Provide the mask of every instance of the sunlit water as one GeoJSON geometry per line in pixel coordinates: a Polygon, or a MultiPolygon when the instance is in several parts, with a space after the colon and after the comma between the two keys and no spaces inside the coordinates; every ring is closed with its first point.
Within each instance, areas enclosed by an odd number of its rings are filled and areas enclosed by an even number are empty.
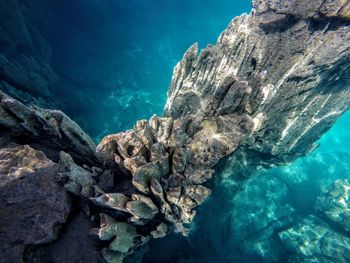
{"type": "MultiPolygon", "coordinates": [[[[63,100],[62,109],[82,126],[97,142],[106,134],[119,132],[129,128],[139,119],[148,118],[154,113],[161,115],[173,69],[188,47],[198,41],[201,47],[215,42],[218,36],[225,28],[232,18],[251,9],[251,0],[222,0],[218,1],[200,0],[117,0],[113,1],[89,0],[65,1],[51,1],[51,11],[44,23],[38,18],[38,25],[53,49],[52,64],[59,77],[59,81],[53,89],[54,94],[63,100]]],[[[337,179],[349,177],[350,149],[350,135],[347,129],[350,125],[350,114],[346,114],[338,122],[319,142],[321,146],[306,157],[299,159],[288,166],[259,171],[256,177],[248,181],[243,191],[235,194],[230,187],[230,180],[215,181],[213,197],[200,208],[188,239],[174,234],[164,239],[152,241],[148,246],[152,249],[144,255],[143,262],[192,262],[262,262],[263,257],[268,262],[285,262],[288,252],[283,247],[275,233],[291,224],[299,217],[312,211],[315,199],[321,188],[337,179]]]]}

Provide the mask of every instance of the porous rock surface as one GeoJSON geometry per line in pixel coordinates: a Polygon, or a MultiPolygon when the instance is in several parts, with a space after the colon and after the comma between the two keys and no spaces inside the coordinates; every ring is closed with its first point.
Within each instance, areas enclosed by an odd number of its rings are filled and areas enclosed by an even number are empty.
{"type": "MultiPolygon", "coordinates": [[[[210,196],[211,191],[205,183],[213,177],[215,165],[226,156],[226,169],[235,169],[238,177],[246,168],[284,164],[306,154],[315,148],[314,142],[349,108],[350,96],[348,89],[349,82],[350,54],[349,1],[338,1],[267,0],[254,2],[252,13],[235,18],[221,35],[215,45],[207,47],[198,54],[198,45],[194,45],[189,49],[174,70],[163,117],[153,116],[149,121],[139,120],[131,130],[105,137],[95,149],[91,139],[73,122],[61,112],[28,107],[0,92],[0,114],[1,146],[13,142],[42,151],[54,162],[52,172],[70,195],[79,200],[82,208],[96,225],[91,231],[101,242],[103,258],[108,262],[120,262],[150,239],[163,237],[173,231],[188,235],[186,225],[192,222],[196,212],[195,208],[210,196]]],[[[301,251],[298,244],[289,244],[293,233],[305,230],[297,228],[279,234],[285,244],[296,251],[301,251]]],[[[11,177],[11,169],[7,168],[4,173],[11,177]]]]}
{"type": "Polygon", "coordinates": [[[27,145],[20,145],[12,144],[8,146],[0,149],[0,241],[1,245],[0,256],[1,254],[0,262],[22,262],[22,254],[26,246],[31,245],[38,245],[52,241],[57,238],[59,228],[66,220],[71,209],[70,203],[70,199],[67,192],[59,183],[57,179],[58,165],[47,158],[44,153],[36,150],[27,145]]]}

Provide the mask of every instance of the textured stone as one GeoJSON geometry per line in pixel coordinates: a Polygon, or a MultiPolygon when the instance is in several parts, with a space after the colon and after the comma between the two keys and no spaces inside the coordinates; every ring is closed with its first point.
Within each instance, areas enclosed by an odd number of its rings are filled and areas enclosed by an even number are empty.
{"type": "Polygon", "coordinates": [[[350,185],[348,180],[337,180],[331,187],[324,189],[323,193],[319,195],[319,196],[315,205],[315,209],[323,214],[332,221],[336,224],[338,224],[343,227],[345,231],[350,231],[350,185]]]}
{"type": "Polygon", "coordinates": [[[99,193],[103,193],[97,185],[94,179],[92,174],[87,171],[83,168],[75,164],[71,156],[64,152],[60,152],[59,169],[58,171],[62,181],[64,181],[64,187],[70,192],[77,195],[81,195],[82,197],[87,198],[93,197],[99,193]]]}
{"type": "MultiPolygon", "coordinates": [[[[102,252],[108,262],[120,262],[152,237],[161,237],[172,230],[186,235],[189,231],[185,226],[193,221],[197,206],[203,203],[211,195],[211,190],[203,185],[213,176],[215,167],[221,159],[225,158],[225,167],[235,172],[235,178],[245,180],[250,174],[243,169],[284,164],[308,153],[316,147],[314,143],[350,106],[349,84],[350,52],[349,1],[261,0],[254,2],[252,13],[237,17],[220,36],[216,44],[208,47],[199,52],[197,44],[193,45],[174,69],[163,117],[153,116],[149,121],[141,120],[130,130],[105,137],[96,148],[90,138],[73,122],[61,112],[28,107],[0,92],[0,118],[1,146],[12,141],[40,149],[53,161],[61,160],[58,166],[62,184],[71,192],[80,197],[81,205],[94,218],[100,213],[100,228],[92,230],[110,246],[102,252]],[[93,173],[91,166],[101,166],[103,170],[93,173]]],[[[282,232],[279,236],[284,244],[297,254],[296,259],[315,257],[324,258],[334,256],[340,262],[348,260],[348,240],[340,234],[332,231],[323,223],[311,218],[282,232]],[[324,244],[315,229],[326,236],[324,244]],[[312,244],[305,248],[304,241],[312,244]],[[341,244],[337,250],[334,242],[341,244]]],[[[261,231],[265,231],[266,236],[275,234],[276,229],[285,225],[274,221],[274,217],[287,217],[285,222],[290,223],[291,208],[281,212],[271,206],[266,220],[262,220],[261,231]]],[[[246,251],[251,243],[256,243],[251,251],[267,260],[272,259],[264,256],[269,244],[261,238],[247,238],[241,248],[246,251]]]]}
{"type": "Polygon", "coordinates": [[[337,233],[332,231],[325,223],[315,217],[309,216],[294,226],[278,234],[282,241],[287,247],[287,248],[296,253],[296,256],[292,256],[290,260],[292,262],[348,262],[350,258],[350,239],[337,233]]]}
{"type": "Polygon", "coordinates": [[[96,232],[98,236],[101,240],[114,240],[110,243],[109,248],[113,251],[123,253],[128,253],[131,248],[135,247],[135,237],[137,237],[136,229],[132,225],[125,223],[117,222],[111,217],[105,214],[100,214],[100,229],[93,229],[92,232],[94,233],[96,232]]]}
{"type": "Polygon", "coordinates": [[[147,221],[152,219],[157,215],[159,211],[157,207],[150,198],[147,197],[142,195],[134,194],[132,196],[132,201],[129,201],[126,205],[126,209],[134,216],[130,219],[135,223],[142,224],[144,219],[147,221]]]}
{"type": "Polygon", "coordinates": [[[127,212],[128,212],[127,208],[126,207],[127,203],[132,200],[130,198],[121,193],[112,193],[108,194],[103,194],[99,196],[94,198],[90,198],[96,205],[105,207],[122,211],[127,212]]]}
{"type": "Polygon", "coordinates": [[[58,165],[47,158],[43,152],[37,151],[27,145],[13,145],[0,149],[0,239],[1,247],[0,252],[1,262],[22,262],[23,257],[22,254],[26,246],[47,243],[57,238],[58,230],[62,224],[66,222],[70,209],[70,199],[66,191],[58,182],[58,165]]]}
{"type": "Polygon", "coordinates": [[[1,137],[6,138],[6,142],[11,141],[20,144],[28,144],[34,148],[43,151],[51,160],[58,161],[60,151],[64,151],[70,154],[76,162],[80,164],[99,165],[99,162],[95,154],[95,145],[90,137],[73,121],[61,111],[42,109],[38,107],[28,107],[0,91],[0,129],[1,137]]]}

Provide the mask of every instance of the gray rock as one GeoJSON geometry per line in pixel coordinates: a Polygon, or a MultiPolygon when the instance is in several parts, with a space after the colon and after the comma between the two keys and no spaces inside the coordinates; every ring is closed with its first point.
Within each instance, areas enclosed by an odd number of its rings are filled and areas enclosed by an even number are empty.
{"type": "Polygon", "coordinates": [[[17,145],[13,144],[0,149],[0,239],[1,246],[0,253],[0,262],[22,262],[23,258],[22,254],[28,245],[37,245],[47,243],[56,239],[61,225],[66,222],[69,213],[71,209],[70,203],[70,199],[66,191],[58,182],[58,165],[47,158],[43,152],[37,151],[27,145],[17,145]]]}
{"type": "Polygon", "coordinates": [[[336,180],[333,185],[328,188],[324,189],[324,190],[318,197],[315,205],[315,209],[320,212],[336,224],[344,228],[344,230],[350,232],[350,185],[348,180],[336,180]]]}
{"type": "Polygon", "coordinates": [[[278,234],[282,241],[288,249],[296,253],[296,256],[292,256],[289,260],[292,262],[349,262],[350,258],[350,238],[344,236],[331,230],[329,226],[317,218],[312,216],[309,216],[294,226],[278,234]]]}
{"type": "MultiPolygon", "coordinates": [[[[101,240],[108,241],[109,245],[103,253],[108,262],[118,262],[148,241],[151,236],[160,237],[171,231],[189,234],[184,224],[191,224],[196,213],[196,207],[206,201],[212,191],[202,185],[213,176],[213,169],[221,159],[226,158],[225,166],[235,171],[236,178],[248,168],[284,164],[308,153],[315,148],[314,142],[350,107],[349,83],[350,51],[349,3],[344,1],[266,0],[254,2],[252,13],[237,17],[220,36],[216,44],[205,48],[198,55],[198,45],[193,45],[174,69],[163,117],[153,116],[149,121],[141,120],[131,130],[105,137],[96,148],[97,159],[93,142],[77,125],[61,112],[27,107],[3,93],[0,93],[0,131],[3,135],[0,141],[2,145],[12,141],[22,144],[27,143],[35,149],[41,149],[52,161],[58,161],[61,151],[59,169],[66,188],[94,206],[93,214],[101,214],[100,227],[94,230],[101,240]],[[89,166],[98,166],[102,163],[104,170],[97,174],[109,175],[107,184],[92,172],[89,166]],[[108,194],[102,191],[99,183],[108,190],[108,194]],[[129,213],[116,213],[120,210],[129,213]]],[[[348,260],[348,240],[314,219],[308,220],[279,234],[282,241],[301,258],[312,257],[318,252],[320,257],[331,257],[333,253],[340,262],[348,260]],[[323,244],[314,228],[327,236],[323,244]],[[334,246],[334,242],[341,244],[338,251],[334,246]],[[304,241],[312,245],[304,248],[304,241]]],[[[267,234],[272,235],[276,228],[267,226],[277,217],[282,217],[284,212],[273,208],[262,223],[261,229],[268,228],[267,234]]],[[[262,257],[268,244],[260,239],[251,239],[259,244],[253,250],[262,257]]],[[[288,207],[285,212],[287,217],[292,213],[288,207]]],[[[248,172],[240,180],[249,177],[248,172]]],[[[25,43],[29,38],[23,37],[25,43]]]]}
{"type": "Polygon", "coordinates": [[[59,152],[64,151],[70,154],[77,163],[82,164],[96,165],[100,167],[100,163],[97,158],[95,152],[96,147],[91,138],[73,121],[61,111],[42,109],[38,107],[28,107],[0,91],[0,127],[1,137],[6,138],[7,142],[11,141],[20,144],[24,144],[28,143],[33,148],[43,151],[49,158],[57,162],[59,158],[59,152]]]}

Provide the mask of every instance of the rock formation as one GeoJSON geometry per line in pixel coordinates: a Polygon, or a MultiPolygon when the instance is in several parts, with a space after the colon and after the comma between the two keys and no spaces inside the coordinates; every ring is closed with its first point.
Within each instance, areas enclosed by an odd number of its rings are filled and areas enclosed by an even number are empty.
{"type": "MultiPolygon", "coordinates": [[[[21,237],[19,251],[14,252],[19,259],[26,245],[35,245],[51,241],[55,236],[53,227],[65,222],[69,207],[66,195],[79,200],[84,210],[96,226],[91,231],[103,244],[102,255],[107,262],[120,262],[152,238],[160,238],[173,231],[186,235],[188,231],[187,225],[191,223],[196,213],[195,208],[204,202],[212,193],[207,183],[213,176],[215,167],[222,158],[227,169],[234,169],[239,180],[250,175],[247,168],[284,164],[308,153],[315,148],[314,142],[350,107],[350,94],[348,90],[350,62],[350,3],[343,1],[266,0],[254,2],[252,13],[235,18],[221,35],[215,45],[207,47],[198,54],[198,45],[193,45],[186,53],[182,61],[176,66],[169,90],[163,117],[153,116],[149,121],[139,120],[131,130],[105,137],[96,148],[90,138],[62,112],[26,106],[5,94],[0,92],[0,122],[1,140],[0,179],[5,182],[24,175],[24,186],[12,187],[31,187],[30,175],[43,173],[40,169],[50,169],[49,175],[57,175],[45,182],[47,176],[42,178],[44,184],[50,183],[60,197],[56,202],[62,212],[45,220],[43,232],[47,237],[40,236],[40,232],[27,234],[29,241],[21,237]],[[16,164],[8,163],[8,156],[19,158],[16,164]],[[23,154],[27,150],[31,155],[23,154]]],[[[296,251],[301,251],[300,244],[294,244],[294,232],[303,232],[304,228],[297,228],[280,234],[281,241],[296,251]]],[[[45,211],[39,210],[37,214],[46,218],[45,211]]],[[[12,202],[9,194],[6,208],[12,202]]],[[[17,250],[10,241],[9,249],[17,250]]],[[[7,236],[12,229],[3,231],[7,236]]],[[[309,257],[313,252],[301,254],[309,257]]],[[[44,191],[43,196],[51,194],[44,191]]]]}

